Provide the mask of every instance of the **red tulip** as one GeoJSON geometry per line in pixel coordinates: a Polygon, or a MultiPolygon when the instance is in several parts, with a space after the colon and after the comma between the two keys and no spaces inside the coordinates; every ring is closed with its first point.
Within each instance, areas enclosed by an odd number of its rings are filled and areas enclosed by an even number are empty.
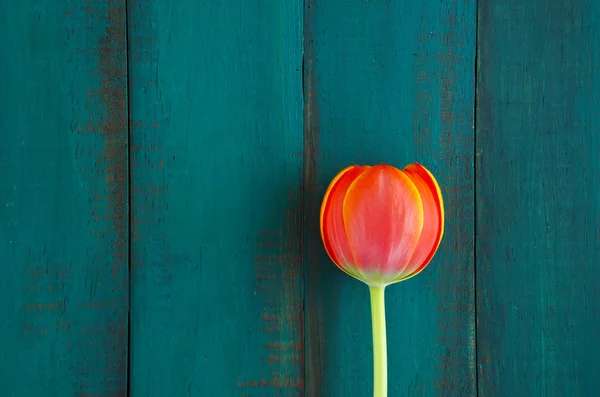
{"type": "Polygon", "coordinates": [[[341,269],[350,275],[370,285],[383,286],[410,278],[424,269],[431,260],[439,245],[444,230],[444,215],[443,202],[439,186],[430,172],[420,164],[412,164],[401,170],[388,165],[366,166],[350,166],[341,171],[330,184],[325,194],[321,208],[321,234],[325,248],[332,261],[341,269]]]}
{"type": "Polygon", "coordinates": [[[388,165],[364,166],[351,166],[344,169],[332,180],[323,199],[320,216],[321,234],[326,251],[333,262],[343,271],[368,285],[371,293],[375,358],[375,397],[387,396],[387,368],[385,346],[385,315],[383,294],[386,286],[415,276],[429,264],[439,246],[444,231],[444,209],[441,191],[433,175],[424,166],[414,163],[401,170],[388,165]]]}

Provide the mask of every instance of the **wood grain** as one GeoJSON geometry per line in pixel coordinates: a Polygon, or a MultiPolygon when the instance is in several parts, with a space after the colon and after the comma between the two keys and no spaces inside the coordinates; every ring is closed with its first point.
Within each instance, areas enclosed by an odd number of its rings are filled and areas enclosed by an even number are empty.
{"type": "Polygon", "coordinates": [[[112,0],[39,2],[26,0],[0,3],[2,51],[0,55],[0,132],[3,138],[0,148],[0,339],[3,343],[0,355],[0,387],[2,396],[122,396],[126,394],[128,271],[127,180],[127,128],[125,2],[112,0]]]}
{"type": "Polygon", "coordinates": [[[308,0],[305,7],[305,64],[306,140],[305,146],[306,210],[306,396],[364,396],[372,394],[372,346],[368,288],[339,271],[325,255],[318,231],[318,210],[325,188],[333,176],[346,165],[386,163],[401,167],[416,161],[428,166],[439,179],[446,203],[447,226],[440,250],[426,271],[414,279],[387,289],[388,342],[390,395],[419,396],[448,395],[475,396],[475,337],[473,231],[474,215],[473,188],[475,28],[476,7],[473,1],[424,2],[340,1],[319,2],[308,0]]]}
{"type": "Polygon", "coordinates": [[[600,345],[594,342],[600,333],[600,198],[599,127],[600,3],[591,1],[551,2],[532,0],[505,0],[496,3],[480,2],[477,134],[477,274],[479,391],[481,396],[541,395],[546,396],[588,396],[600,394],[600,345]]]}
{"type": "Polygon", "coordinates": [[[301,231],[302,219],[302,45],[302,7],[300,1],[191,1],[133,0],[128,5],[129,17],[132,149],[132,260],[131,396],[299,396],[303,390],[301,231]]]}

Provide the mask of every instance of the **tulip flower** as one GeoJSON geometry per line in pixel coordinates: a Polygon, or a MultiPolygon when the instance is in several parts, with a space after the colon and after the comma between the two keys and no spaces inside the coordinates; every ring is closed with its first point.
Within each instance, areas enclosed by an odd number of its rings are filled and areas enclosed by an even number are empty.
{"type": "Polygon", "coordinates": [[[328,186],[321,205],[320,220],[321,235],[325,249],[333,263],[347,274],[368,285],[370,293],[373,334],[374,364],[374,397],[387,397],[387,358],[384,292],[388,285],[409,279],[422,271],[430,262],[439,247],[444,228],[444,211],[442,195],[437,182],[431,173],[422,165],[413,163],[400,170],[389,165],[363,166],[350,166],[339,172],[328,186]]]}

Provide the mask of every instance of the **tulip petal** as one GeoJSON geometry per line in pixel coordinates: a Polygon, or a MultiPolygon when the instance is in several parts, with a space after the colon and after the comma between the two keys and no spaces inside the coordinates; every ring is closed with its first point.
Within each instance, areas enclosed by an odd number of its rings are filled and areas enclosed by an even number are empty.
{"type": "Polygon", "coordinates": [[[352,256],[345,230],[342,210],[345,195],[352,182],[362,173],[370,167],[366,166],[351,166],[341,171],[330,184],[324,198],[321,210],[321,233],[325,248],[332,261],[343,270],[355,277],[361,277],[353,262],[352,256]]]}
{"type": "Polygon", "coordinates": [[[348,190],[343,206],[344,223],[354,261],[358,265],[362,273],[380,273],[382,282],[389,280],[391,275],[395,275],[408,264],[413,254],[423,227],[423,207],[418,189],[404,172],[387,165],[377,165],[367,170],[357,177],[348,190]]]}
{"type": "Polygon", "coordinates": [[[407,166],[403,169],[418,189],[422,199],[424,211],[424,226],[416,249],[406,270],[409,273],[402,278],[412,277],[417,274],[427,266],[433,257],[439,246],[444,230],[444,213],[443,200],[439,186],[435,178],[426,168],[419,164],[415,163],[407,166]]]}
{"type": "Polygon", "coordinates": [[[354,166],[349,166],[343,169],[333,178],[325,192],[320,210],[320,229],[321,235],[323,240],[325,240],[324,229],[324,217],[325,211],[329,208],[329,204],[331,193],[333,189],[339,181],[341,177],[349,171],[357,167],[358,166],[352,165],[354,166]]]}

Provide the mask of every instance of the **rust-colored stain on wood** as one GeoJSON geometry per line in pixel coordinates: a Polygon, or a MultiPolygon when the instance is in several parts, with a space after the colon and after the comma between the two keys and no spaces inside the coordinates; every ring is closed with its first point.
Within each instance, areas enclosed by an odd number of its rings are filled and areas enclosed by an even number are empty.
{"type": "Polygon", "coordinates": [[[305,387],[303,393],[307,396],[321,396],[323,392],[322,385],[323,371],[326,365],[326,348],[323,342],[323,328],[318,307],[319,303],[314,292],[318,285],[321,272],[318,267],[321,249],[320,245],[319,220],[318,216],[320,204],[320,200],[318,196],[319,188],[317,184],[317,168],[319,153],[319,112],[317,99],[314,44],[313,25],[317,4],[315,0],[306,0],[304,4],[304,20],[303,24],[304,50],[302,69],[303,74],[304,118],[304,129],[303,214],[302,218],[303,232],[302,239],[304,243],[302,248],[304,269],[304,332],[303,336],[305,349],[304,354],[305,359],[304,376],[305,387]]]}
{"type": "MultiPolygon", "coordinates": [[[[100,79],[99,98],[105,109],[100,122],[99,132],[104,142],[103,157],[101,161],[102,168],[106,174],[106,183],[108,191],[107,201],[111,205],[106,209],[111,215],[111,222],[114,227],[115,237],[115,258],[113,270],[113,277],[128,269],[121,268],[128,261],[128,235],[127,192],[128,188],[127,121],[126,43],[125,18],[125,6],[121,1],[109,0],[108,2],[106,34],[100,37],[98,44],[99,69],[100,79]]],[[[96,12],[92,6],[90,13],[96,12]]]]}
{"type": "MultiPolygon", "coordinates": [[[[114,298],[118,300],[117,306],[112,302],[90,302],[79,308],[87,310],[112,310],[115,316],[102,328],[96,329],[90,328],[79,335],[80,343],[104,346],[110,359],[106,368],[97,368],[93,362],[77,369],[86,373],[80,385],[81,395],[95,395],[98,387],[104,388],[104,393],[119,395],[126,394],[128,329],[127,318],[128,294],[128,242],[129,238],[127,204],[128,197],[127,106],[125,5],[123,1],[107,0],[104,35],[100,35],[97,46],[98,56],[98,70],[100,82],[97,94],[101,104],[99,116],[94,118],[93,123],[99,123],[97,130],[103,142],[102,156],[97,163],[97,169],[104,173],[106,197],[98,202],[98,212],[105,214],[103,221],[111,230],[113,264],[112,271],[113,287],[119,291],[114,298]],[[103,378],[95,381],[99,373],[103,374],[103,378]]],[[[86,1],[86,11],[90,17],[102,11],[92,2],[86,1]]],[[[99,288],[107,288],[110,281],[97,278],[96,282],[99,288]]]]}
{"type": "Polygon", "coordinates": [[[436,380],[437,393],[442,394],[472,395],[476,394],[475,337],[474,250],[473,160],[474,90],[474,74],[464,73],[474,67],[474,44],[475,27],[469,23],[473,19],[474,3],[470,1],[465,3],[451,2],[444,9],[445,17],[439,33],[439,58],[440,64],[438,84],[441,97],[439,138],[440,146],[439,164],[444,167],[438,170],[444,196],[447,217],[445,236],[437,263],[440,268],[436,287],[439,292],[440,301],[437,306],[440,332],[439,376],[436,380]],[[470,46],[463,45],[465,40],[470,41],[470,46]],[[465,375],[458,377],[459,372],[465,375]]]}
{"type": "Polygon", "coordinates": [[[267,334],[268,342],[262,346],[266,356],[260,359],[267,363],[271,373],[261,373],[259,380],[238,380],[238,388],[242,391],[242,395],[253,396],[252,389],[257,388],[293,389],[302,395],[304,387],[304,380],[302,376],[302,370],[304,366],[304,352],[302,346],[303,325],[302,318],[302,295],[299,287],[302,281],[300,246],[301,209],[297,188],[292,186],[287,194],[288,208],[282,218],[285,222],[283,229],[261,232],[255,247],[254,256],[256,274],[254,287],[261,296],[259,300],[265,304],[261,317],[262,321],[261,332],[267,334]],[[284,310],[281,312],[281,302],[285,302],[284,310]]]}

